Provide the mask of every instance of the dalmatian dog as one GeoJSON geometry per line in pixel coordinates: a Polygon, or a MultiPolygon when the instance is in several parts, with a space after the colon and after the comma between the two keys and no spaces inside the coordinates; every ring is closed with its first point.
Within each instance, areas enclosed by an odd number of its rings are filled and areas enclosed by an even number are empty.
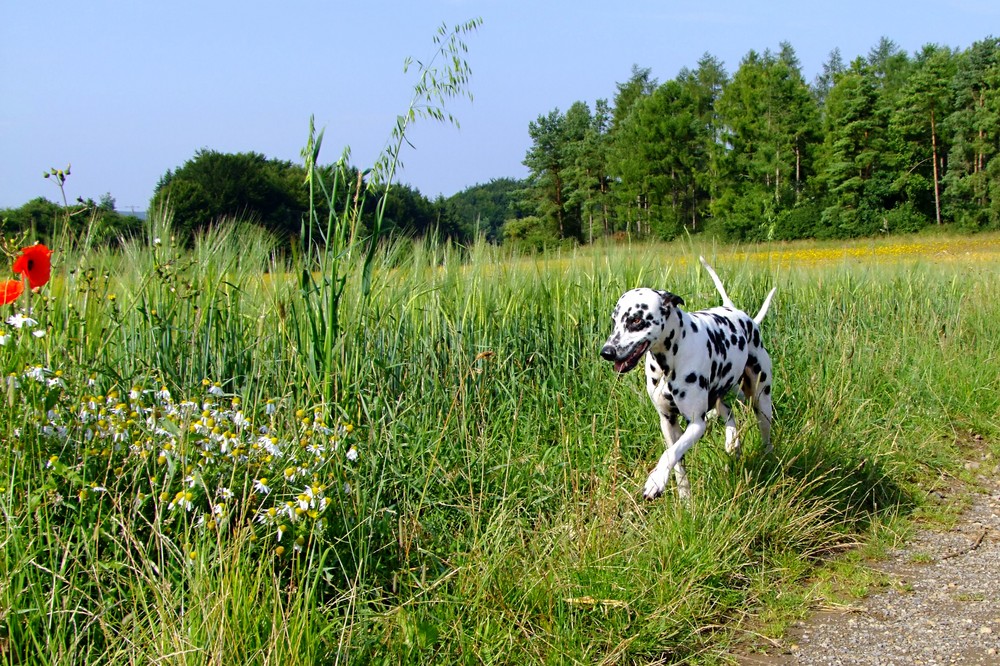
{"type": "Polygon", "coordinates": [[[760,327],[776,290],[772,288],[756,316],[752,317],[737,308],[727,294],[721,280],[704,258],[700,258],[722,298],[723,305],[695,312],[682,311],[683,299],[669,291],[641,288],[629,290],[621,296],[612,314],[612,332],[599,353],[619,373],[628,373],[645,357],[646,390],[658,413],[666,449],[646,481],[643,495],[648,500],[662,495],[673,469],[680,498],[690,498],[690,485],[682,463],[683,454],[705,433],[707,416],[713,408],[726,423],[726,452],[739,456],[740,443],[735,420],[725,396],[736,387],[755,410],[765,451],[771,452],[770,433],[772,417],[771,360],[761,340],[760,327]],[[680,415],[687,421],[683,433],[679,425],[680,415]]]}

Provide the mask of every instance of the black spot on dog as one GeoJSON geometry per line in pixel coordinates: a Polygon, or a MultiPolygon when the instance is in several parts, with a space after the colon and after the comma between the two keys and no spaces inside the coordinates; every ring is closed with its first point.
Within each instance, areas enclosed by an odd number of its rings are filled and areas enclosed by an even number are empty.
{"type": "Polygon", "coordinates": [[[703,376],[698,376],[698,384],[700,388],[704,390],[708,388],[709,382],[707,378],[703,376]]]}
{"type": "Polygon", "coordinates": [[[722,333],[716,330],[709,330],[709,339],[714,348],[716,354],[722,357],[727,356],[727,347],[726,342],[722,333]]]}
{"type": "Polygon", "coordinates": [[[696,373],[692,372],[685,377],[685,382],[688,383],[694,383],[697,381],[697,377],[696,373]]]}
{"type": "Polygon", "coordinates": [[[771,394],[771,387],[772,386],[768,385],[764,387],[763,392],[766,396],[771,394]]]}
{"type": "Polygon", "coordinates": [[[626,329],[631,332],[636,332],[644,330],[650,327],[652,318],[651,316],[647,317],[644,316],[644,309],[640,309],[633,314],[626,315],[625,324],[626,329]]]}
{"type": "Polygon", "coordinates": [[[694,320],[691,321],[691,326],[692,332],[697,333],[698,331],[698,327],[694,320]]]}

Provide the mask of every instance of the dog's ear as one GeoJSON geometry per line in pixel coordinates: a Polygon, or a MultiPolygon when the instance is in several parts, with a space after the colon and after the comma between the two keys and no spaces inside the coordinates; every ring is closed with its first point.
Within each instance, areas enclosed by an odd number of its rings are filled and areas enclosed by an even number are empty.
{"type": "Polygon", "coordinates": [[[685,304],[684,300],[679,296],[668,291],[662,290],[656,290],[665,303],[669,303],[674,306],[679,306],[685,304]]]}

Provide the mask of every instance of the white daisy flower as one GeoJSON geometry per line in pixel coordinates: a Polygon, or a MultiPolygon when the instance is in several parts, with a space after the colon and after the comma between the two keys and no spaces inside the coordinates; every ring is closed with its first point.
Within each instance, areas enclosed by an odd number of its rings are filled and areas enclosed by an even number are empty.
{"type": "Polygon", "coordinates": [[[22,313],[18,313],[7,318],[6,323],[18,329],[19,329],[26,325],[30,327],[37,325],[37,321],[29,317],[24,316],[22,313]]]}
{"type": "Polygon", "coordinates": [[[46,374],[46,369],[40,366],[35,366],[25,371],[24,375],[28,378],[33,379],[39,382],[46,382],[45,372],[46,374]]]}

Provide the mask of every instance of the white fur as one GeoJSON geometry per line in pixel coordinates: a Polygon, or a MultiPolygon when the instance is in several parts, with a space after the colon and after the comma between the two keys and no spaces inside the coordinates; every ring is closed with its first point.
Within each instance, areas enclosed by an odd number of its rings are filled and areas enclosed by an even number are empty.
{"type": "Polygon", "coordinates": [[[739,388],[755,410],[763,444],[770,451],[770,429],[773,411],[771,397],[771,360],[760,338],[759,326],[767,312],[775,291],[771,290],[757,315],[753,317],[735,307],[713,269],[701,258],[723,300],[722,306],[691,313],[682,311],[683,299],[667,291],[644,288],[632,289],[621,296],[612,314],[612,331],[601,351],[601,356],[612,363],[618,373],[629,372],[644,355],[647,392],[658,413],[666,448],[644,486],[644,496],[651,500],[663,493],[673,469],[680,497],[690,497],[690,486],[682,461],[685,452],[705,433],[708,412],[714,408],[726,423],[726,451],[738,456],[741,446],[733,414],[725,398],[731,389],[739,388]],[[678,422],[679,415],[688,423],[682,431],[678,422]]]}

